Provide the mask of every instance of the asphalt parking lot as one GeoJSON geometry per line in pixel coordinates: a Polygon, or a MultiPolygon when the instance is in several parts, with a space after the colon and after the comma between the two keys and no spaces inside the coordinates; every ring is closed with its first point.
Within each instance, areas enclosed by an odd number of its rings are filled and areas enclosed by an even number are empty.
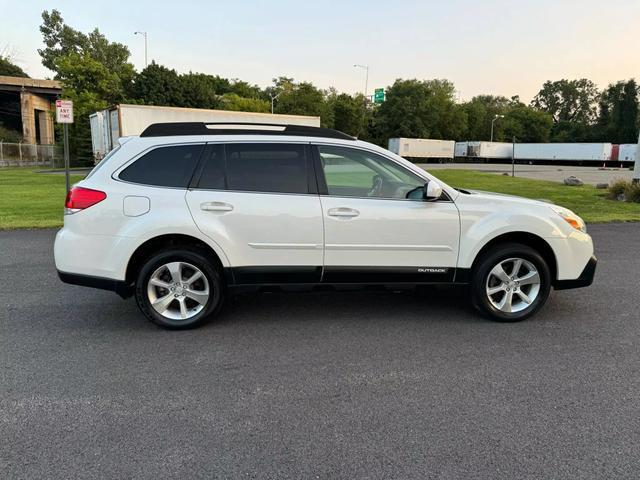
{"type": "Polygon", "coordinates": [[[143,319],[132,300],[123,301],[112,293],[64,285],[57,280],[52,259],[53,230],[0,232],[0,325],[2,377],[0,388],[0,478],[440,478],[509,479],[544,478],[637,478],[640,471],[640,224],[591,225],[600,262],[593,287],[556,293],[537,318],[518,324],[496,324],[480,319],[466,303],[463,291],[441,291],[416,294],[383,292],[272,294],[245,295],[232,301],[219,320],[195,331],[165,332],[143,319]]]}
{"type": "MultiPolygon", "coordinates": [[[[619,179],[629,180],[633,179],[633,171],[626,168],[620,168],[613,161],[605,170],[592,166],[543,165],[516,164],[515,173],[516,177],[540,180],[554,181],[560,183],[569,176],[575,176],[581,179],[584,183],[594,185],[601,183],[611,183],[619,179]]],[[[419,166],[437,176],[437,170],[444,169],[462,169],[490,173],[502,174],[506,173],[511,174],[512,170],[511,164],[459,163],[449,163],[437,164],[420,164],[419,166]]]]}

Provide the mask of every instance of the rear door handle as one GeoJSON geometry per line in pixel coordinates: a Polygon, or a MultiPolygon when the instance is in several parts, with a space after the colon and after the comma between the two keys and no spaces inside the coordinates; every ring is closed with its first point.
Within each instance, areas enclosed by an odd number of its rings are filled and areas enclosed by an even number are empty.
{"type": "Polygon", "coordinates": [[[336,208],[332,208],[328,210],[328,216],[348,218],[355,217],[359,216],[359,212],[358,210],[345,207],[340,207],[336,208]]]}
{"type": "Polygon", "coordinates": [[[202,211],[223,212],[229,212],[233,210],[233,205],[223,202],[213,201],[211,202],[207,202],[201,203],[200,207],[202,211]]]}

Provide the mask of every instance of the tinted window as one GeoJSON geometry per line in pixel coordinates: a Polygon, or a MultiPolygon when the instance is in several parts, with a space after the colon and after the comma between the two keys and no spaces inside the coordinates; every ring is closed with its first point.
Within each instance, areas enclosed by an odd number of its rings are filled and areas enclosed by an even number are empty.
{"type": "Polygon", "coordinates": [[[318,146],[319,152],[329,195],[401,199],[414,198],[414,191],[418,193],[417,197],[421,199],[421,193],[417,190],[424,186],[426,181],[392,161],[381,156],[367,151],[341,147],[318,146]]]}
{"type": "Polygon", "coordinates": [[[222,190],[226,188],[225,181],[225,166],[224,145],[208,145],[204,160],[202,163],[202,167],[199,181],[198,182],[198,188],[222,190]]]}
{"type": "Polygon", "coordinates": [[[141,157],[120,173],[119,178],[125,181],[149,185],[186,188],[188,185],[204,145],[182,145],[176,146],[160,147],[152,150],[141,157]]]}
{"type": "Polygon", "coordinates": [[[231,190],[304,194],[309,192],[308,183],[307,162],[305,152],[305,145],[283,144],[226,144],[227,188],[231,190]]]}

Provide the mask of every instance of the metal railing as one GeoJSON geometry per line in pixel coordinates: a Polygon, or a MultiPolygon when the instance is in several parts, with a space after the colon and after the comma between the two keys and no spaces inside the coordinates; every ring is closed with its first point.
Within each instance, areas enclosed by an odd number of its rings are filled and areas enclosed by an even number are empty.
{"type": "Polygon", "coordinates": [[[62,167],[64,163],[62,147],[54,145],[43,145],[20,143],[9,143],[0,141],[0,167],[42,166],[53,168],[62,167]]]}

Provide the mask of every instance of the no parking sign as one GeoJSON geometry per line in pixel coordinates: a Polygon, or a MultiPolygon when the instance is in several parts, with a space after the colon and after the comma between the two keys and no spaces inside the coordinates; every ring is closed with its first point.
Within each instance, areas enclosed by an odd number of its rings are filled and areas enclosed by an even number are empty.
{"type": "Polygon", "coordinates": [[[59,123],[65,123],[63,124],[73,123],[73,102],[69,100],[65,100],[57,99],[56,102],[56,122],[59,123]]]}

